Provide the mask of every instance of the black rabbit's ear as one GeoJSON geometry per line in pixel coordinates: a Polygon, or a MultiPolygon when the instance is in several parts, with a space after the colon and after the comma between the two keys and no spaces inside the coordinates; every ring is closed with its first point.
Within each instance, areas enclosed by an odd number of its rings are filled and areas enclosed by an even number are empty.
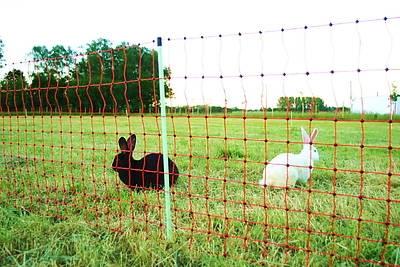
{"type": "Polygon", "coordinates": [[[119,144],[119,148],[120,146],[121,151],[125,151],[125,152],[129,151],[128,146],[128,144],[125,138],[123,137],[121,137],[118,142],[119,144]]]}
{"type": "Polygon", "coordinates": [[[127,142],[129,151],[131,152],[135,149],[136,141],[136,136],[137,135],[133,134],[129,137],[127,142]]]}

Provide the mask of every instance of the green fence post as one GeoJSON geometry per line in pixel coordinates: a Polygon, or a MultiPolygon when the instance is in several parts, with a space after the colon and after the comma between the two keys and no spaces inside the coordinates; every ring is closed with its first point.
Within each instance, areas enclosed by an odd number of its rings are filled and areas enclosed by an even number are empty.
{"type": "Polygon", "coordinates": [[[161,132],[162,148],[163,158],[164,176],[164,180],[165,188],[164,186],[165,198],[165,222],[166,236],[167,240],[172,240],[172,226],[171,203],[171,196],[169,180],[168,152],[167,131],[166,111],[165,90],[164,86],[165,84],[164,73],[164,69],[162,57],[162,38],[158,36],[157,41],[158,62],[159,84],[160,95],[161,113],[161,132]]]}

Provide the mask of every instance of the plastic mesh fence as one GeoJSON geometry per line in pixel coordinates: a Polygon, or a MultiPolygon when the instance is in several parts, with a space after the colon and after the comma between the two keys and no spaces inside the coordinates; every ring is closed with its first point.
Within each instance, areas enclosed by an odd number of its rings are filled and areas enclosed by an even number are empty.
{"type": "MultiPolygon", "coordinates": [[[[164,69],[167,104],[167,133],[169,157],[177,167],[169,170],[170,177],[179,175],[171,189],[173,235],[188,242],[192,248],[220,256],[237,258],[253,264],[279,263],[309,265],[316,262],[328,265],[343,263],[395,266],[400,264],[400,103],[398,87],[400,68],[400,20],[396,17],[379,19],[351,21],[240,33],[163,39],[164,69]],[[318,128],[318,135],[313,139],[312,130],[318,128]],[[302,135],[301,128],[310,136],[302,135]]],[[[9,64],[4,67],[0,93],[1,119],[0,203],[60,220],[80,215],[95,227],[106,227],[113,231],[135,230],[164,236],[165,227],[164,191],[162,187],[161,157],[154,157],[143,163],[121,165],[124,159],[115,157],[122,150],[128,158],[132,155],[138,161],[147,154],[162,152],[158,57],[155,41],[136,45],[129,45],[81,54],[9,64]],[[151,174],[158,176],[157,184],[152,187],[144,180],[151,174]],[[125,172],[126,179],[140,182],[122,182],[115,169],[125,172]],[[136,134],[136,144],[129,138],[130,134],[136,134]],[[121,144],[120,137],[127,141],[121,144]]]]}

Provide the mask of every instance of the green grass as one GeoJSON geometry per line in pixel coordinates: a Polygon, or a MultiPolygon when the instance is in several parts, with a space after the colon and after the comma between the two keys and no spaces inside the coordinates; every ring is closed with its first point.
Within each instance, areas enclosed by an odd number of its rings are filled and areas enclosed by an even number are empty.
{"type": "Polygon", "coordinates": [[[311,127],[320,128],[317,145],[320,156],[310,182],[287,191],[258,187],[265,161],[286,150],[300,152],[300,127],[310,127],[310,121],[270,119],[255,116],[245,120],[238,118],[193,118],[179,117],[169,118],[169,149],[182,174],[173,192],[173,217],[175,238],[174,242],[164,242],[163,219],[163,193],[150,191],[139,193],[127,190],[110,167],[117,148],[118,138],[134,131],[138,137],[135,157],[139,159],[146,152],[161,150],[159,120],[150,116],[113,117],[45,116],[2,116],[0,120],[1,139],[0,162],[0,222],[0,266],[67,265],[81,266],[122,265],[150,265],[169,266],[173,265],[236,266],[260,264],[300,266],[306,264],[321,266],[330,264],[347,266],[354,265],[359,258],[359,265],[377,264],[382,260],[388,264],[400,264],[400,123],[345,121],[313,120],[311,127]]]}

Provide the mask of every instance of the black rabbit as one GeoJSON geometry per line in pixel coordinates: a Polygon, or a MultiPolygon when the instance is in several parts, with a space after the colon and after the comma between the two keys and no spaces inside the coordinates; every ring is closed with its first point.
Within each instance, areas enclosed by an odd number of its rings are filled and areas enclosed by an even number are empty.
{"type": "MultiPolygon", "coordinates": [[[[151,153],[146,155],[138,161],[133,158],[133,153],[136,143],[136,135],[132,134],[127,141],[123,136],[119,140],[119,146],[122,152],[115,156],[112,167],[119,175],[120,180],[132,190],[138,189],[153,188],[158,190],[164,187],[164,180],[163,155],[160,153],[151,153]]],[[[178,179],[179,173],[177,166],[172,160],[168,158],[169,174],[169,182],[170,186],[174,185],[178,179]]]]}

